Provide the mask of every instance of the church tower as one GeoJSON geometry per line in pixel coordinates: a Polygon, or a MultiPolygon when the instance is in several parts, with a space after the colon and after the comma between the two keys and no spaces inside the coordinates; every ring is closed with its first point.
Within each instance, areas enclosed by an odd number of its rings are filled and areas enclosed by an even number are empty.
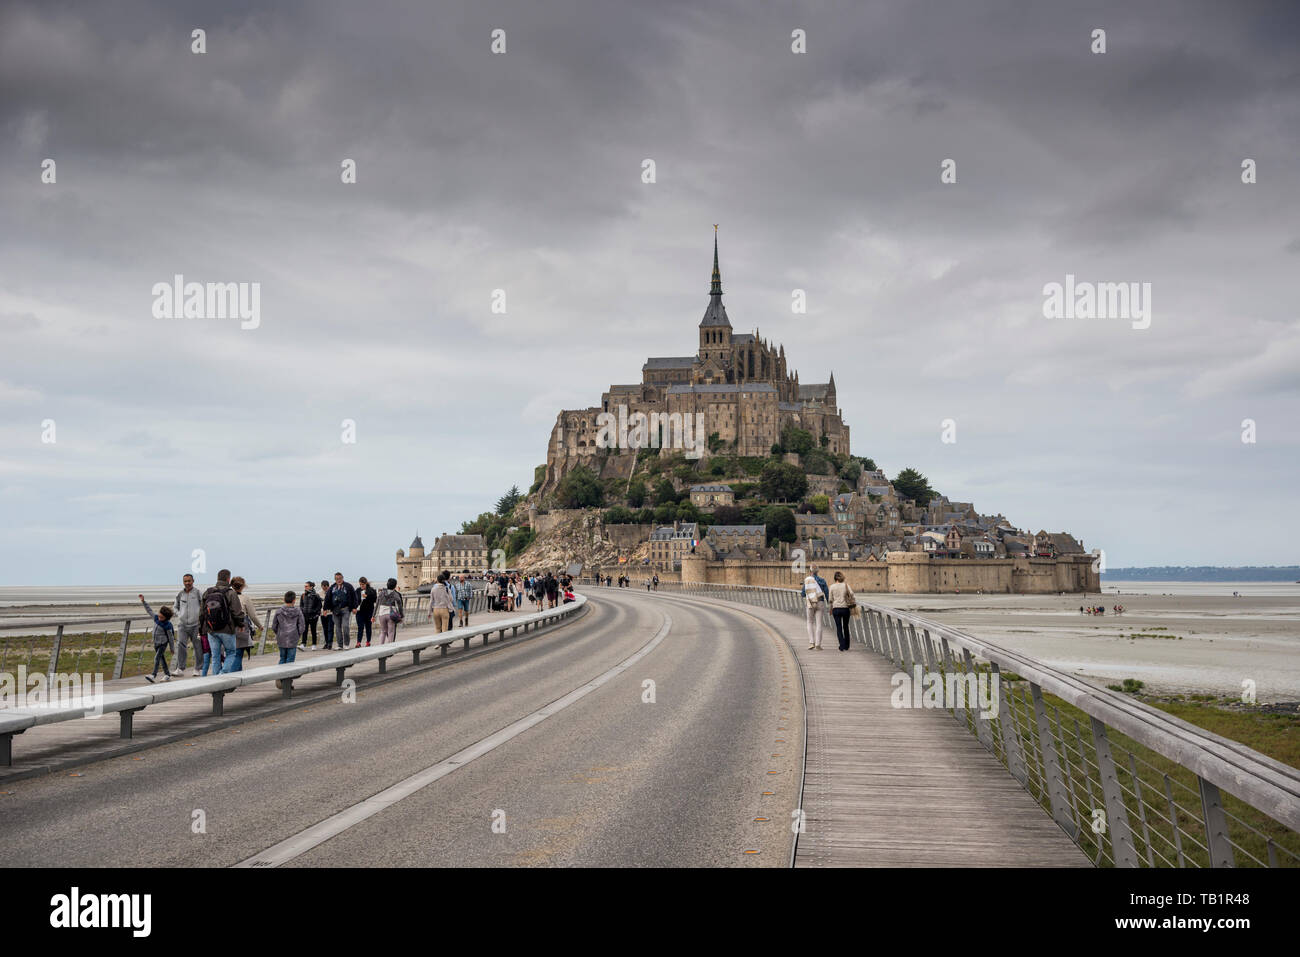
{"type": "Polygon", "coordinates": [[[695,377],[697,381],[719,383],[729,381],[732,377],[732,328],[723,305],[717,242],[717,227],[715,223],[715,246],[709,303],[699,326],[699,367],[695,377]]]}

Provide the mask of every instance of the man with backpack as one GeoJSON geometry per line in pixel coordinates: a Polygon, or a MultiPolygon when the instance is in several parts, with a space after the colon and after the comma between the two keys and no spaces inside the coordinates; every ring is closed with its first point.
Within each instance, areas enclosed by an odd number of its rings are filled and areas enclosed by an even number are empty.
{"type": "Polygon", "coordinates": [[[238,661],[236,649],[236,631],[244,624],[245,618],[238,595],[231,586],[231,573],[227,568],[218,571],[216,584],[203,592],[200,622],[200,635],[207,637],[211,652],[213,674],[227,674],[234,670],[238,661]],[[224,663],[218,671],[217,665],[224,653],[224,663]]]}
{"type": "Polygon", "coordinates": [[[332,614],[334,621],[334,636],[340,648],[350,648],[350,614],[359,604],[357,594],[354,586],[345,581],[342,572],[335,572],[335,584],[330,588],[325,600],[327,610],[332,614]]]}

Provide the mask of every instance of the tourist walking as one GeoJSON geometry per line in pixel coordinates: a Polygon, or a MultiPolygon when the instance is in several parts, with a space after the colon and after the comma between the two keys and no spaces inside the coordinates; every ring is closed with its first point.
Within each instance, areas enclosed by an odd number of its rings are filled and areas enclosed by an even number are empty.
{"type": "Polygon", "coordinates": [[[549,608],[556,608],[558,599],[559,585],[558,581],[548,570],[543,582],[544,589],[549,608]]]}
{"type": "Polygon", "coordinates": [[[456,603],[459,613],[461,627],[468,627],[470,606],[473,595],[473,585],[463,573],[454,587],[456,603]]]}
{"type": "Polygon", "coordinates": [[[377,592],[370,584],[365,576],[361,576],[358,581],[357,593],[358,603],[355,614],[357,627],[356,629],[357,647],[361,647],[364,636],[366,646],[370,646],[372,635],[372,622],[376,604],[377,592]]]}
{"type": "Polygon", "coordinates": [[[323,601],[320,594],[315,591],[313,582],[309,581],[304,584],[304,589],[300,602],[300,609],[304,617],[305,627],[302,638],[303,647],[307,647],[308,631],[311,637],[310,645],[313,649],[317,647],[318,641],[317,623],[321,616],[323,601]]]}
{"type": "Polygon", "coordinates": [[[854,594],[845,580],[842,572],[836,571],[833,577],[835,582],[829,586],[829,598],[836,630],[839,649],[842,652],[850,649],[850,625],[849,620],[856,602],[854,594]]]}
{"type": "Polygon", "coordinates": [[[194,674],[199,676],[202,659],[202,645],[199,633],[199,620],[201,608],[201,595],[194,585],[194,576],[186,573],[183,577],[183,588],[177,595],[173,606],[175,613],[174,625],[176,630],[177,647],[175,660],[177,675],[182,674],[186,667],[188,649],[192,644],[194,652],[194,674]]]}
{"type": "MultiPolygon", "coordinates": [[[[244,623],[244,612],[238,595],[231,586],[231,573],[227,568],[218,571],[216,584],[206,590],[201,598],[203,607],[200,620],[200,633],[208,639],[212,674],[223,674],[236,670],[236,630],[244,623]]],[[[204,673],[208,672],[206,659],[204,673]]]]}
{"type": "Polygon", "coordinates": [[[208,637],[201,634],[200,639],[202,650],[202,666],[200,676],[207,676],[212,659],[211,648],[208,637]]]}
{"type": "Polygon", "coordinates": [[[350,614],[359,604],[354,586],[345,581],[342,572],[335,572],[334,583],[330,588],[325,601],[327,609],[334,619],[334,635],[339,648],[348,649],[351,643],[350,628],[350,614]]]}
{"type": "Polygon", "coordinates": [[[253,638],[263,629],[263,624],[257,616],[252,600],[245,600],[242,594],[246,586],[245,578],[236,575],[231,581],[231,586],[240,599],[245,618],[243,626],[236,629],[236,656],[235,667],[230,670],[236,672],[242,670],[244,657],[251,657],[253,638]]]}
{"type": "Polygon", "coordinates": [[[333,648],[334,625],[334,616],[328,604],[329,598],[330,583],[325,579],[320,582],[322,605],[321,623],[324,635],[324,649],[329,650],[333,648]]]}
{"type": "Polygon", "coordinates": [[[453,619],[455,606],[454,597],[448,582],[448,572],[440,573],[430,592],[431,611],[434,619],[435,631],[440,633],[448,630],[450,621],[453,619]]]}
{"type": "Polygon", "coordinates": [[[384,588],[377,592],[377,616],[380,632],[380,644],[395,642],[398,624],[404,619],[404,603],[395,578],[389,578],[384,588]]]}
{"type": "Polygon", "coordinates": [[[820,650],[822,646],[822,616],[823,602],[827,593],[822,589],[826,586],[816,573],[816,566],[812,566],[804,581],[802,589],[806,604],[806,620],[810,650],[820,650]]]}
{"type": "Polygon", "coordinates": [[[153,643],[155,656],[152,673],[144,677],[148,682],[153,683],[160,667],[164,670],[164,681],[170,681],[172,676],[167,664],[166,654],[175,644],[175,629],[172,623],[173,609],[165,605],[160,607],[159,613],[155,614],[142,594],[139,597],[147,613],[154,620],[153,643]]]}
{"type": "MultiPolygon", "coordinates": [[[[299,643],[306,630],[306,619],[300,608],[295,606],[295,593],[291,590],[285,592],[283,598],[284,604],[276,610],[270,621],[270,625],[275,635],[276,644],[279,649],[279,665],[294,663],[299,643]]],[[[281,681],[276,679],[276,688],[282,687],[281,681]]]]}

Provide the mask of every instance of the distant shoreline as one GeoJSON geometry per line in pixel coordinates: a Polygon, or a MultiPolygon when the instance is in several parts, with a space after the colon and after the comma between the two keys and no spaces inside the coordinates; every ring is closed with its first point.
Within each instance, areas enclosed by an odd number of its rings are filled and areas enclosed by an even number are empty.
{"type": "Polygon", "coordinates": [[[1300,566],[1246,566],[1240,567],[1218,566],[1151,566],[1108,569],[1100,574],[1103,585],[1109,580],[1136,582],[1159,581],[1174,582],[1259,583],[1300,583],[1300,566]]]}

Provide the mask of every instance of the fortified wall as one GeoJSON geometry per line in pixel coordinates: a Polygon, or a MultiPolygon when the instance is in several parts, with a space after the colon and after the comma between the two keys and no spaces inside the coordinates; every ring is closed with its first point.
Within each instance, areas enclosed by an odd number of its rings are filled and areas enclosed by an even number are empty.
{"type": "MultiPolygon", "coordinates": [[[[1093,556],[1084,555],[1049,558],[972,559],[936,559],[922,553],[891,552],[883,562],[817,561],[821,575],[829,582],[839,570],[854,591],[864,593],[969,593],[1038,594],[1100,592],[1099,573],[1093,570],[1093,556]]],[[[709,561],[698,555],[687,555],[682,558],[681,580],[685,582],[784,587],[797,586],[798,579],[789,562],[709,561]]]]}

